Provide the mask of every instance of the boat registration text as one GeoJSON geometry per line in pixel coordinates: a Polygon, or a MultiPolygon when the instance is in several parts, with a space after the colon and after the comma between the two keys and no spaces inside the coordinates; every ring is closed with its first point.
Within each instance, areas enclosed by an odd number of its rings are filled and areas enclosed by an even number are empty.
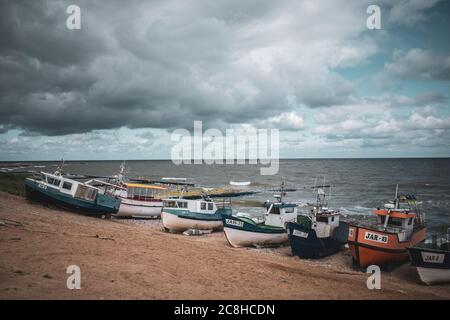
{"type": "Polygon", "coordinates": [[[230,219],[227,219],[225,220],[226,224],[231,225],[233,225],[239,227],[243,227],[244,225],[245,224],[241,221],[238,221],[230,219]]]}
{"type": "Polygon", "coordinates": [[[439,254],[427,252],[421,252],[421,255],[424,262],[432,263],[436,263],[441,264],[444,262],[444,254],[439,254]]]}
{"type": "Polygon", "coordinates": [[[366,230],[365,235],[365,240],[377,242],[382,243],[388,243],[388,236],[384,235],[376,234],[377,233],[367,232],[366,230]]]}

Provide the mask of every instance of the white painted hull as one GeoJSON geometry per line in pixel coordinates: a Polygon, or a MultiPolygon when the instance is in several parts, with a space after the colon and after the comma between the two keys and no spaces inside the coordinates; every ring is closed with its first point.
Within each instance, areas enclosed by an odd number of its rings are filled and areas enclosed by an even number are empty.
{"type": "Polygon", "coordinates": [[[222,229],[223,225],[222,220],[214,221],[210,221],[198,220],[182,218],[176,215],[169,213],[163,211],[161,215],[163,226],[173,232],[183,232],[189,229],[210,230],[218,230],[222,229]]]}
{"type": "Polygon", "coordinates": [[[450,269],[425,268],[421,267],[417,267],[417,270],[420,278],[424,283],[429,285],[433,284],[450,282],[450,269]]]}
{"type": "Polygon", "coordinates": [[[275,246],[284,244],[288,242],[288,237],[287,233],[275,234],[252,232],[225,227],[224,228],[224,232],[227,239],[231,246],[236,247],[248,247],[253,246],[257,247],[268,246],[275,246]]]}
{"type": "Polygon", "coordinates": [[[156,202],[149,202],[139,201],[127,199],[122,198],[122,201],[119,210],[116,215],[118,217],[138,217],[145,218],[156,217],[160,217],[162,209],[163,203],[158,201],[156,202]]]}

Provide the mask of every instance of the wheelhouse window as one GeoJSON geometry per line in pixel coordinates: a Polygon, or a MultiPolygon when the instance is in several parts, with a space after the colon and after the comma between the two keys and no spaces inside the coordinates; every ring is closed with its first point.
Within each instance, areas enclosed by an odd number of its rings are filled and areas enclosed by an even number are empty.
{"type": "Polygon", "coordinates": [[[294,207],[288,207],[284,209],[284,212],[287,213],[293,213],[294,211],[294,207]]]}
{"type": "Polygon", "coordinates": [[[397,226],[401,227],[402,225],[402,219],[395,218],[391,218],[389,221],[389,225],[396,226],[397,226]]]}
{"type": "Polygon", "coordinates": [[[90,201],[93,201],[95,198],[97,194],[97,189],[88,187],[84,185],[79,185],[76,191],[75,196],[75,197],[83,199],[90,201]]]}
{"type": "Polygon", "coordinates": [[[164,201],[164,207],[172,208],[176,207],[176,202],[174,201],[164,201]]]}
{"type": "Polygon", "coordinates": [[[210,210],[210,211],[214,209],[214,207],[213,203],[208,203],[208,210],[210,210]]]}
{"type": "Polygon", "coordinates": [[[177,202],[178,208],[187,208],[187,202],[183,201],[179,201],[177,202]]]}
{"type": "Polygon", "coordinates": [[[323,222],[328,223],[328,217],[320,216],[318,218],[317,216],[317,221],[319,222],[323,222]]]}
{"type": "Polygon", "coordinates": [[[278,207],[273,206],[270,211],[271,214],[280,214],[280,208],[278,207]]]}
{"type": "Polygon", "coordinates": [[[61,180],[55,178],[49,177],[47,177],[47,182],[52,185],[57,186],[59,186],[61,181],[61,180]]]}
{"type": "Polygon", "coordinates": [[[202,202],[201,205],[201,210],[206,210],[207,206],[208,205],[204,202],[202,202]]]}
{"type": "Polygon", "coordinates": [[[71,190],[72,188],[72,183],[65,181],[63,184],[62,188],[67,190],[71,190]]]}

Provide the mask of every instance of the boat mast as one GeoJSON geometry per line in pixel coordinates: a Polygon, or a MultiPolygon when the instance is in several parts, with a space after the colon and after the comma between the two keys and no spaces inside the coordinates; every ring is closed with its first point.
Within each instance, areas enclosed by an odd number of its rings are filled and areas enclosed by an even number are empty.
{"type": "Polygon", "coordinates": [[[395,204],[394,208],[397,209],[398,209],[399,205],[398,194],[398,183],[396,186],[395,198],[394,203],[395,204]]]}

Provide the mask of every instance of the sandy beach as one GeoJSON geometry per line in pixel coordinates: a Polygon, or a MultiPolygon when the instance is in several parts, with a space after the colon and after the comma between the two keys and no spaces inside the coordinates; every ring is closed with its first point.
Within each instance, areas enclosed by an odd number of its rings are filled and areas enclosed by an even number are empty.
{"type": "Polygon", "coordinates": [[[271,249],[234,249],[229,246],[221,232],[200,237],[171,234],[162,232],[159,221],[104,220],[50,208],[26,200],[22,197],[0,192],[0,299],[7,299],[450,299],[450,285],[430,286],[421,285],[414,268],[406,264],[391,272],[382,272],[381,290],[368,290],[366,284],[367,274],[353,270],[349,254],[345,252],[319,261],[302,260],[290,256],[289,248],[271,249]],[[81,270],[81,290],[69,290],[66,286],[66,268],[70,265],[78,265],[81,270]]]}

